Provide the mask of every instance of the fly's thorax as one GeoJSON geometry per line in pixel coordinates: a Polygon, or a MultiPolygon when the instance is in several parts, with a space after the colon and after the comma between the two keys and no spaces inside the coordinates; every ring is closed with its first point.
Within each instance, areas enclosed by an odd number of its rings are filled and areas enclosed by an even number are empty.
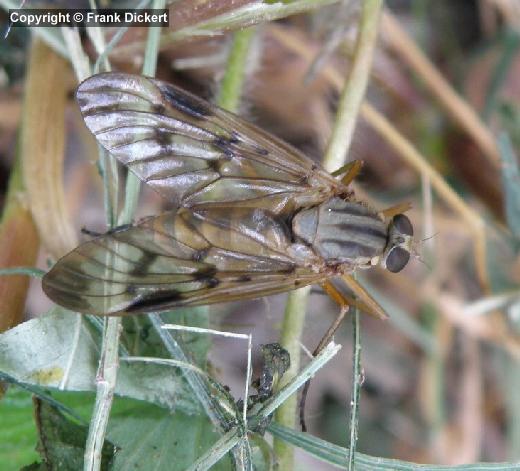
{"type": "Polygon", "coordinates": [[[346,263],[353,266],[369,266],[378,261],[386,248],[388,237],[388,226],[378,215],[375,211],[363,204],[353,201],[346,201],[340,198],[333,198],[317,206],[300,211],[293,219],[292,224],[293,233],[307,244],[328,263],[346,263]]]}

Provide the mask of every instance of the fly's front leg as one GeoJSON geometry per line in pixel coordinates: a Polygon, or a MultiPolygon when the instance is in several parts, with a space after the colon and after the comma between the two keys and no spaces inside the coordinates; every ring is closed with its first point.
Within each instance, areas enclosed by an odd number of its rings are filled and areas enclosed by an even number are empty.
{"type": "MultiPolygon", "coordinates": [[[[342,294],[333,284],[333,283],[327,280],[322,285],[323,290],[339,305],[340,310],[336,318],[320,341],[318,345],[313,352],[314,357],[320,353],[326,345],[330,342],[345,316],[349,310],[349,306],[352,304],[347,297],[342,294]]],[[[308,380],[303,387],[299,406],[300,424],[303,432],[307,431],[305,420],[305,404],[308,391],[310,384],[310,380],[308,380]]]]}
{"type": "Polygon", "coordinates": [[[112,228],[105,232],[101,232],[93,231],[84,227],[81,228],[81,233],[90,236],[94,237],[98,237],[106,235],[109,235],[127,230],[133,226],[132,224],[122,224],[124,225],[117,226],[113,228],[112,228]]]}
{"type": "Polygon", "coordinates": [[[362,167],[362,161],[358,160],[353,160],[355,161],[350,162],[339,168],[339,169],[332,173],[333,176],[338,176],[342,175],[341,182],[347,187],[356,177],[359,173],[362,167]]]}
{"type": "Polygon", "coordinates": [[[384,310],[379,304],[365,289],[361,284],[350,275],[345,274],[341,276],[342,279],[356,297],[356,299],[349,298],[349,297],[342,294],[343,298],[346,299],[349,304],[357,307],[361,310],[381,320],[385,320],[389,317],[384,310]]]}
{"type": "Polygon", "coordinates": [[[401,214],[411,209],[411,207],[412,207],[410,203],[403,203],[396,205],[379,212],[379,213],[383,218],[384,219],[390,219],[395,216],[399,214],[401,214]]]}

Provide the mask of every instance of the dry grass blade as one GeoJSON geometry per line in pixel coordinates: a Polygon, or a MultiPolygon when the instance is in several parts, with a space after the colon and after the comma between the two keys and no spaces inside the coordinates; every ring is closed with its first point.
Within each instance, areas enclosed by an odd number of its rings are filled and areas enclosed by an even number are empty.
{"type": "Polygon", "coordinates": [[[65,133],[65,111],[67,94],[70,82],[69,68],[65,60],[59,56],[40,40],[35,38],[31,47],[26,86],[23,127],[21,137],[21,151],[24,182],[27,190],[30,207],[43,244],[54,257],[59,257],[74,248],[77,243],[74,231],[67,213],[66,200],[63,185],[63,168],[65,133]]]}
{"type": "Polygon", "coordinates": [[[447,111],[472,137],[479,146],[483,152],[494,165],[499,166],[499,151],[494,137],[490,131],[482,122],[476,113],[464,99],[460,97],[435,67],[422,52],[415,43],[400,26],[396,19],[390,13],[384,12],[382,19],[382,30],[388,46],[417,73],[447,111]]]}

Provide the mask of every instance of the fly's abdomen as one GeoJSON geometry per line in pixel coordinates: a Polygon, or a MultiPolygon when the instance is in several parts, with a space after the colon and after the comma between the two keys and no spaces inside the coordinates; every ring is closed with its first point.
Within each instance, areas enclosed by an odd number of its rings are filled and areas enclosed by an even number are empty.
{"type": "Polygon", "coordinates": [[[300,212],[293,218],[293,229],[294,233],[312,247],[320,256],[329,261],[359,265],[368,263],[373,258],[381,255],[386,245],[388,229],[386,225],[373,210],[363,204],[338,198],[333,198],[318,206],[300,212]]]}

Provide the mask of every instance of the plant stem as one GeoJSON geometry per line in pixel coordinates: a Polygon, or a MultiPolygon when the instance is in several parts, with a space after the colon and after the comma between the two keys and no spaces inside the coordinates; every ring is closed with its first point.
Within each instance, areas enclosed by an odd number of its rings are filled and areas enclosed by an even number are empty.
{"type": "MultiPolygon", "coordinates": [[[[118,218],[118,225],[122,225],[131,223],[137,206],[140,190],[140,180],[131,172],[127,173],[125,192],[125,200],[123,208],[118,218]]],[[[145,51],[142,73],[147,76],[154,76],[156,71],[157,59],[161,29],[160,27],[151,27],[148,31],[148,36],[145,51]]],[[[165,4],[165,0],[156,0],[152,3],[151,8],[156,9],[163,9],[165,4]]]]}
{"type": "MultiPolygon", "coordinates": [[[[280,340],[280,344],[289,352],[291,361],[290,367],[281,380],[278,388],[282,388],[298,375],[300,368],[300,351],[301,347],[300,343],[304,325],[307,302],[311,287],[305,287],[289,293],[285,310],[280,340]]],[[[291,428],[295,428],[296,420],[297,396],[295,393],[283,403],[277,410],[275,414],[275,421],[279,424],[291,428]]],[[[279,469],[290,470],[294,469],[294,454],[292,445],[275,437],[273,441],[273,448],[279,464],[279,469]]]]}
{"type": "MultiPolygon", "coordinates": [[[[97,378],[100,378],[97,382],[96,399],[93,416],[90,424],[85,453],[84,471],[96,471],[100,469],[101,463],[101,454],[117,379],[119,342],[122,326],[121,317],[111,317],[106,321],[97,378]]],[[[134,174],[128,172],[125,191],[125,201],[123,209],[117,220],[119,225],[131,222],[138,201],[140,182],[134,174]]],[[[153,76],[156,70],[159,37],[161,28],[148,28],[148,36],[143,67],[143,74],[153,76]]],[[[164,8],[165,0],[154,0],[152,8],[160,9],[164,8]]],[[[111,215],[110,220],[115,220],[111,215]]]]}
{"type": "Polygon", "coordinates": [[[348,457],[348,467],[349,471],[355,469],[355,453],[358,434],[358,423],[359,403],[361,384],[362,380],[361,375],[361,336],[359,318],[359,311],[356,307],[352,317],[353,339],[353,360],[352,383],[351,403],[350,414],[350,431],[348,457]]]}
{"type": "Polygon", "coordinates": [[[97,373],[96,390],[96,397],[93,414],[90,422],[89,431],[85,448],[84,471],[98,471],[101,467],[102,450],[114,394],[118,368],[118,353],[119,339],[121,331],[121,321],[119,317],[106,319],[100,361],[97,373]]]}
{"type": "Polygon", "coordinates": [[[244,79],[248,73],[247,67],[248,63],[247,60],[251,44],[256,28],[252,27],[239,31],[234,34],[225,73],[220,85],[220,91],[217,100],[218,105],[227,110],[236,113],[238,109],[243,88],[244,79]]]}
{"type": "Polygon", "coordinates": [[[376,44],[380,12],[382,5],[382,0],[364,0],[362,9],[359,28],[351,67],[341,95],[333,131],[326,151],[324,161],[333,168],[326,168],[330,171],[340,167],[344,162],[348,152],[361,104],[365,94],[370,74],[374,49],[376,44]]]}
{"type": "MultiPolygon", "coordinates": [[[[365,0],[352,68],[345,84],[340,101],[333,131],[323,161],[324,168],[331,172],[343,164],[349,148],[354,127],[362,100],[366,90],[377,34],[378,21],[382,0],[365,0]]],[[[290,380],[294,371],[299,370],[299,346],[305,315],[305,307],[308,299],[309,289],[301,289],[289,293],[281,335],[281,343],[291,354],[291,370],[284,375],[290,380]]],[[[274,448],[280,464],[280,469],[293,469],[294,465],[293,448],[288,444],[276,438],[274,442],[274,448]]],[[[277,411],[276,420],[278,424],[293,428],[295,423],[296,398],[285,402],[277,411]]]]}

